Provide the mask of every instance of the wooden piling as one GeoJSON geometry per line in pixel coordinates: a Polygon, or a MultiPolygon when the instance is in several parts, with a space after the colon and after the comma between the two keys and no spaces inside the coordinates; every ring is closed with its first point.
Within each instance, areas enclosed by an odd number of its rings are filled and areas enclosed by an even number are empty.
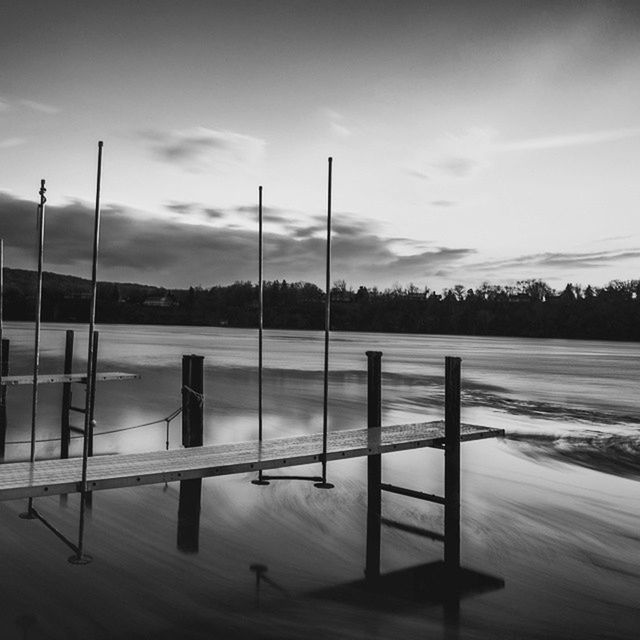
{"type": "MultiPolygon", "coordinates": [[[[60,453],[60,458],[65,459],[69,457],[69,451],[71,431],[70,426],[70,417],[72,394],[72,382],[65,382],[62,386],[61,432],[60,453]]],[[[74,330],[66,330],[64,366],[63,372],[70,375],[73,371],[74,330]]]]}
{"type": "Polygon", "coordinates": [[[204,408],[203,397],[204,388],[203,379],[203,366],[204,356],[192,355],[183,355],[182,366],[182,443],[184,447],[202,446],[203,442],[204,408]]]}
{"type": "Polygon", "coordinates": [[[460,565],[460,383],[461,359],[456,357],[445,357],[445,494],[444,517],[444,560],[446,570],[451,574],[457,573],[460,565]]]}
{"type": "MultiPolygon", "coordinates": [[[[7,427],[6,392],[6,385],[2,384],[0,387],[0,459],[3,459],[5,455],[6,431],[7,427]]],[[[8,339],[2,339],[1,345],[1,370],[0,375],[3,377],[9,375],[9,348],[10,344],[8,339]]]]}
{"type": "MultiPolygon", "coordinates": [[[[184,355],[182,363],[182,442],[184,447],[188,448],[203,445],[204,410],[203,383],[203,365],[204,357],[196,355],[184,355]]],[[[199,548],[199,531],[202,479],[195,479],[181,480],[180,485],[178,516],[177,549],[185,553],[197,553],[199,548]]]]}
{"type": "Polygon", "coordinates": [[[89,429],[88,440],[88,457],[93,456],[94,450],[94,437],[95,415],[95,404],[96,382],[98,354],[99,336],[99,331],[93,332],[93,343],[92,354],[93,362],[91,368],[91,375],[86,384],[86,392],[89,396],[88,408],[89,416],[88,425],[89,429]]]}
{"type": "MultiPolygon", "coordinates": [[[[367,469],[367,526],[365,575],[368,581],[377,579],[380,575],[381,525],[381,454],[368,456],[367,469]]],[[[366,351],[368,362],[367,387],[367,423],[368,429],[374,429],[381,426],[381,364],[382,352],[376,351],[366,351]]]]}

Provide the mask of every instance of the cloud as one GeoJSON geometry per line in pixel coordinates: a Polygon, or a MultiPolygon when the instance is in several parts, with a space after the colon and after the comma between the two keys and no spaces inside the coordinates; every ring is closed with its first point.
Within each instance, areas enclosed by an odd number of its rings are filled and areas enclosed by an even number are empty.
{"type": "Polygon", "coordinates": [[[202,210],[208,218],[212,220],[220,220],[226,217],[227,213],[223,211],[217,209],[211,208],[206,208],[202,210]]]}
{"type": "Polygon", "coordinates": [[[5,100],[1,98],[0,99],[0,112],[7,111],[10,109],[10,104],[5,100]]]}
{"type": "Polygon", "coordinates": [[[0,148],[5,149],[23,145],[28,141],[24,138],[18,137],[12,137],[0,141],[0,148]]]}
{"type": "Polygon", "coordinates": [[[450,134],[441,138],[434,143],[434,151],[423,160],[423,167],[410,171],[415,176],[428,179],[438,178],[443,179],[464,179],[472,177],[482,169],[490,165],[495,149],[494,141],[496,132],[480,128],[472,128],[462,134],[456,135],[450,134]]]}
{"type": "Polygon", "coordinates": [[[503,143],[495,146],[498,151],[518,151],[543,150],[577,146],[591,145],[612,142],[640,137],[640,127],[628,128],[612,130],[605,130],[574,134],[542,137],[503,143]]]}
{"type": "Polygon", "coordinates": [[[18,102],[27,108],[40,113],[48,114],[52,115],[57,113],[61,110],[54,106],[47,104],[30,100],[23,99],[18,102]]]}
{"type": "Polygon", "coordinates": [[[453,206],[456,204],[454,201],[441,199],[443,200],[435,200],[431,201],[430,205],[437,207],[443,207],[445,208],[453,206]]]}
{"type": "Polygon", "coordinates": [[[532,267],[541,268],[545,267],[582,268],[594,268],[613,265],[623,260],[636,259],[640,258],[640,248],[619,250],[586,252],[546,252],[535,254],[529,254],[506,259],[482,262],[470,265],[470,268],[489,269],[503,269],[517,267],[532,267]]]}
{"type": "Polygon", "coordinates": [[[226,131],[218,131],[203,127],[169,132],[157,130],[148,130],[140,134],[151,146],[152,151],[157,159],[181,166],[191,171],[203,171],[209,168],[230,164],[251,165],[259,161],[264,153],[265,141],[248,135],[226,131]]]}
{"type": "Polygon", "coordinates": [[[169,210],[169,211],[183,215],[189,215],[197,211],[198,207],[195,203],[183,202],[172,202],[164,204],[165,209],[169,210]]]}
{"type": "Polygon", "coordinates": [[[332,109],[324,109],[323,112],[329,122],[329,127],[332,133],[338,137],[346,138],[352,135],[352,132],[350,128],[345,125],[345,117],[340,113],[332,109]]]}
{"type": "MultiPolygon", "coordinates": [[[[175,287],[186,287],[193,284],[208,285],[254,279],[257,256],[256,230],[226,224],[213,226],[204,222],[187,224],[163,218],[151,221],[135,211],[114,207],[104,207],[102,219],[99,277],[104,280],[131,281],[175,287]]],[[[396,281],[421,281],[439,271],[457,268],[460,262],[474,253],[470,248],[431,247],[404,256],[395,251],[395,243],[403,242],[406,248],[413,245],[410,239],[382,237],[369,220],[350,219],[336,211],[332,244],[333,276],[357,284],[389,286],[396,281]]],[[[325,252],[324,221],[319,217],[308,224],[265,233],[265,278],[312,281],[322,285],[325,272],[325,252]]],[[[47,206],[45,269],[87,277],[90,271],[93,206],[79,202],[47,206]]],[[[33,269],[36,238],[36,204],[0,192],[0,226],[4,235],[7,266],[33,269]]]]}
{"type": "MultiPolygon", "coordinates": [[[[276,207],[266,206],[263,205],[263,221],[268,222],[288,224],[291,219],[291,211],[289,210],[276,207]]],[[[242,214],[244,216],[257,216],[258,204],[246,205],[238,206],[233,209],[234,212],[242,214]]]]}

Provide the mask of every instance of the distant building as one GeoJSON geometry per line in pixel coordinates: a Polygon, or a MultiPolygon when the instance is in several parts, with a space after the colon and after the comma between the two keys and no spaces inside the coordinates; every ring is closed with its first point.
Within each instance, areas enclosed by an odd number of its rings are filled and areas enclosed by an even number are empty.
{"type": "Polygon", "coordinates": [[[144,300],[143,303],[144,306],[155,307],[169,308],[177,305],[171,297],[167,296],[158,296],[156,297],[149,297],[144,300]]]}

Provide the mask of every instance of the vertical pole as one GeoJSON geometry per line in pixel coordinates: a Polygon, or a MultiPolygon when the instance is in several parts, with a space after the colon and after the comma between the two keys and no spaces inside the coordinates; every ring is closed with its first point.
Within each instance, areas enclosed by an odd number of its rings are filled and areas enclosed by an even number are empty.
{"type": "Polygon", "coordinates": [[[3,239],[0,238],[0,459],[4,459],[5,452],[6,430],[5,387],[1,380],[1,377],[5,375],[4,370],[4,358],[3,349],[4,345],[3,334],[3,305],[4,283],[3,275],[4,269],[4,246],[3,239]]]}
{"type": "Polygon", "coordinates": [[[322,461],[322,482],[314,484],[315,487],[329,489],[335,486],[327,481],[327,451],[328,429],[328,378],[329,356],[330,312],[330,308],[331,286],[330,282],[331,276],[331,225],[332,183],[332,157],[328,157],[328,189],[327,212],[327,231],[326,254],[326,282],[324,344],[324,370],[323,393],[323,445],[321,461],[322,461]]]}
{"type": "MultiPolygon", "coordinates": [[[[204,386],[203,356],[193,355],[183,355],[182,366],[182,442],[184,447],[202,446],[203,442],[204,408],[203,395],[204,386]]],[[[178,517],[177,548],[181,551],[187,553],[197,553],[199,546],[199,527],[201,503],[201,493],[202,479],[190,479],[180,481],[178,517]]]]}
{"type": "Polygon", "coordinates": [[[450,577],[456,577],[460,564],[460,382],[461,360],[455,357],[445,357],[445,479],[444,532],[445,536],[444,549],[444,555],[445,569],[450,577]]]}
{"type": "MultiPolygon", "coordinates": [[[[63,382],[62,397],[60,457],[65,459],[69,457],[70,435],[70,412],[72,393],[72,382],[63,382]]],[[[71,374],[73,370],[74,330],[66,330],[64,366],[63,370],[65,374],[71,374]]]]}
{"type": "MultiPolygon", "coordinates": [[[[38,382],[40,347],[40,331],[41,319],[44,243],[44,239],[46,191],[44,178],[42,179],[39,192],[40,198],[38,209],[38,258],[36,304],[35,334],[34,345],[32,400],[31,441],[30,454],[30,461],[32,465],[35,461],[38,390],[38,382]]],[[[33,498],[29,497],[27,512],[20,515],[25,519],[31,519],[36,517],[33,512],[33,498]]]]}
{"type": "Polygon", "coordinates": [[[204,408],[203,398],[204,390],[204,371],[203,366],[204,356],[193,355],[183,355],[182,366],[182,443],[184,447],[202,446],[203,442],[204,408]]]}
{"type": "Polygon", "coordinates": [[[87,381],[87,392],[89,395],[89,400],[90,404],[89,409],[89,433],[88,454],[89,458],[93,456],[94,437],[95,414],[96,381],[98,354],[99,332],[95,331],[93,335],[93,347],[92,351],[93,361],[91,369],[92,374],[91,379],[87,381]]]}
{"type": "Polygon", "coordinates": [[[91,416],[91,409],[93,402],[91,395],[91,381],[94,376],[93,368],[95,363],[94,358],[94,343],[95,321],[97,289],[97,272],[100,225],[100,206],[101,184],[103,141],[98,141],[98,154],[96,188],[92,261],[91,300],[90,307],[86,382],[87,388],[85,403],[82,466],[81,494],[77,553],[69,558],[70,562],[76,564],[86,564],[91,561],[92,557],[83,553],[84,519],[86,506],[87,484],[87,473],[90,435],[92,431],[91,416]]]}
{"type": "MultiPolygon", "coordinates": [[[[381,521],[381,454],[368,455],[367,462],[367,527],[365,576],[368,581],[373,581],[380,576],[381,521]]],[[[367,423],[368,429],[378,429],[381,425],[381,364],[382,352],[376,351],[366,351],[368,362],[367,397],[367,423]]],[[[379,441],[380,436],[379,431],[373,432],[369,431],[370,443],[379,441]]]]}
{"type": "MultiPolygon", "coordinates": [[[[259,449],[261,449],[263,438],[263,310],[264,306],[263,291],[263,219],[262,196],[263,189],[261,185],[259,188],[258,209],[259,242],[258,243],[258,283],[259,305],[258,334],[258,432],[259,449]]],[[[260,485],[268,485],[269,481],[265,480],[263,476],[263,471],[261,468],[258,473],[258,478],[252,481],[253,484],[260,485]]]]}
{"type": "MultiPolygon", "coordinates": [[[[8,388],[3,384],[0,388],[0,459],[4,458],[5,452],[5,448],[7,421],[6,392],[8,388]]],[[[3,338],[1,344],[2,369],[0,375],[3,377],[9,375],[9,340],[3,338]]]]}

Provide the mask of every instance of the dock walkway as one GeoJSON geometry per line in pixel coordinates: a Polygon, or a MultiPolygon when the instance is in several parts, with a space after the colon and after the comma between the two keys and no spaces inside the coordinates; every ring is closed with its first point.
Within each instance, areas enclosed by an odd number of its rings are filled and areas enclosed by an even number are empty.
{"type": "MultiPolygon", "coordinates": [[[[87,487],[89,491],[234,474],[316,463],[321,459],[322,433],[314,434],[265,440],[261,443],[254,441],[133,454],[122,454],[88,458],[87,487]]],[[[327,460],[369,456],[396,451],[428,447],[443,448],[445,440],[445,421],[428,422],[329,432],[327,447],[327,460]]],[[[0,464],[0,500],[81,492],[82,458],[69,458],[4,464],[0,464]]],[[[460,429],[460,442],[497,437],[505,434],[499,429],[463,424],[460,429]]]]}

